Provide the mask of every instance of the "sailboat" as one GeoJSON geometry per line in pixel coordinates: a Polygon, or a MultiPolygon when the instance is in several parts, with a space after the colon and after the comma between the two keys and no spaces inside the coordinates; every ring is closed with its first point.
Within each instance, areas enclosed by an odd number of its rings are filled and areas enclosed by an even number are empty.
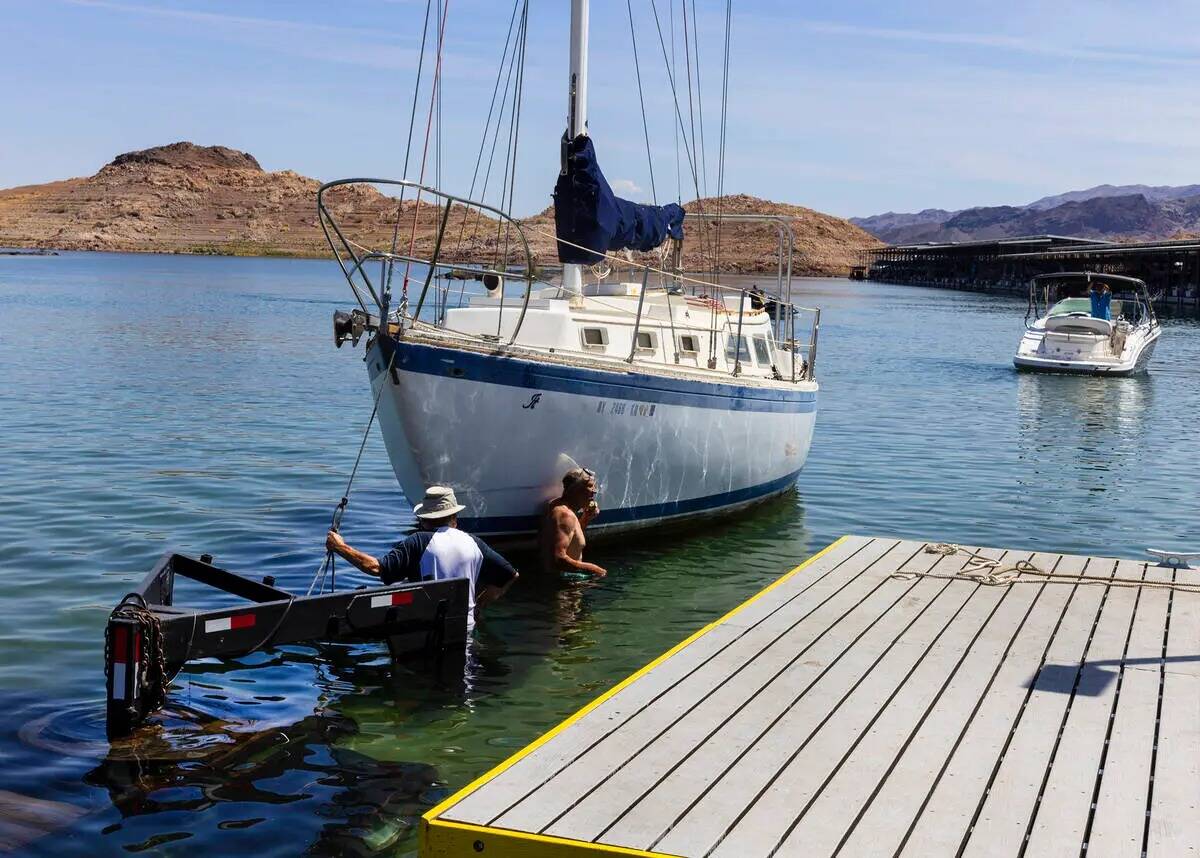
{"type": "Polygon", "coordinates": [[[347,179],[326,183],[318,194],[319,221],[360,306],[334,315],[336,342],[367,337],[365,359],[382,436],[399,484],[408,498],[419,498],[430,483],[450,485],[465,508],[459,522],[474,534],[501,539],[524,539],[536,532],[545,502],[559,493],[564,472],[578,466],[596,472],[601,512],[588,531],[601,535],[731,513],[793,489],[812,443],[819,388],[815,375],[819,309],[796,307],[791,300],[791,260],[794,238],[786,217],[687,212],[678,205],[643,205],[616,197],[602,172],[588,126],[588,1],[572,0],[567,122],[554,197],[554,242],[563,273],[554,283],[542,279],[530,249],[530,226],[501,209],[414,180],[347,179]],[[680,270],[683,233],[733,220],[758,220],[778,234],[779,259],[775,295],[731,287],[680,270]],[[334,196],[358,185],[437,202],[439,218],[429,252],[366,245],[351,238],[334,196]],[[502,263],[473,263],[442,254],[461,211],[490,216],[510,252],[502,263]],[[405,296],[396,306],[389,286],[397,266],[404,268],[405,296]],[[633,273],[627,279],[595,276],[597,268],[623,264],[633,273]],[[619,253],[658,251],[648,264],[619,253]]]}

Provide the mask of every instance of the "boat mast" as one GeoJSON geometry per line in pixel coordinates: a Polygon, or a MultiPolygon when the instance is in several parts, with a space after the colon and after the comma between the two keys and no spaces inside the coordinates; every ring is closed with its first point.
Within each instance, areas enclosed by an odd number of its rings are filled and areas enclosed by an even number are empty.
{"type": "MultiPolygon", "coordinates": [[[[569,141],[587,132],[588,21],[589,17],[589,0],[572,0],[571,13],[570,61],[568,92],[568,115],[567,132],[569,141]]],[[[582,295],[582,264],[564,264],[562,284],[567,295],[582,295]]],[[[566,167],[565,159],[563,166],[564,172],[566,167]]]]}

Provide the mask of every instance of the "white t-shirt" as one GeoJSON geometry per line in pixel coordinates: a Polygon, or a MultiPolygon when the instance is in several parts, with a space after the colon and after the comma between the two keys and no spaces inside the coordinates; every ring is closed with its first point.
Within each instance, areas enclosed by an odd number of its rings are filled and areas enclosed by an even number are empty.
{"type": "Polygon", "coordinates": [[[420,560],[420,575],[423,580],[441,580],[464,577],[469,580],[469,592],[468,628],[474,625],[476,580],[483,563],[483,555],[473,538],[457,528],[443,527],[436,530],[420,560]]]}

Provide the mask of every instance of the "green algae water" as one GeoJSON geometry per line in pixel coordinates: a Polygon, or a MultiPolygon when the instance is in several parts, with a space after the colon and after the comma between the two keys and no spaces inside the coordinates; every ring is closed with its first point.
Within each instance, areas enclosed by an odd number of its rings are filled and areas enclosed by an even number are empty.
{"type": "MultiPolygon", "coordinates": [[[[1020,375],[1010,367],[1025,313],[1022,300],[835,280],[799,280],[800,302],[824,308],[817,376],[822,383],[815,444],[796,492],[721,524],[597,548],[592,556],[611,572],[602,582],[542,578],[529,571],[479,627],[470,669],[452,681],[391,668],[382,646],[280,647],[240,659],[195,661],[177,678],[167,707],[126,747],[104,741],[102,629],[111,606],[168,550],[213,554],[218,564],[304,591],[322,557],[325,526],[343,487],[372,404],[360,350],[332,347],[330,314],[351,304],[335,265],[315,261],[83,254],[0,260],[0,847],[31,855],[221,854],[412,855],[420,813],[845,532],[1137,557],[1144,547],[1200,548],[1194,417],[1200,405],[1200,325],[1168,319],[1148,376],[1124,380],[1020,375]]],[[[413,522],[377,436],[372,436],[343,528],[351,544],[380,552],[413,522]]],[[[180,582],[178,603],[203,605],[214,596],[180,582]]],[[[346,573],[340,585],[365,582],[346,573]]]]}

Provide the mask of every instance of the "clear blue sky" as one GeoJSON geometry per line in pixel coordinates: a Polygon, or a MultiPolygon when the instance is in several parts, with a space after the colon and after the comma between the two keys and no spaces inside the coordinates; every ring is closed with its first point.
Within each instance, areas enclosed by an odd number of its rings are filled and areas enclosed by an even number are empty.
{"type": "MultiPolygon", "coordinates": [[[[1028,202],[1040,196],[1101,183],[1182,184],[1200,182],[1200,4],[1186,0],[1107,0],[999,3],[734,0],[726,188],[847,216],[898,210],[1028,202]]],[[[310,176],[399,175],[424,1],[412,0],[245,0],[238,2],[122,0],[0,0],[4,28],[0,58],[0,187],[90,174],[119,152],[186,139],[250,151],[269,169],[293,169],[310,176]]],[[[450,0],[444,92],[446,113],[443,186],[466,191],[511,7],[509,0],[450,0]]],[[[605,172],[630,197],[649,199],[649,183],[624,2],[593,0],[591,128],[605,172]]],[[[547,206],[557,167],[557,141],[565,121],[567,0],[533,0],[516,214],[527,214],[547,206]]],[[[648,0],[633,0],[661,202],[676,194],[671,100],[648,0]]],[[[724,3],[698,0],[710,189],[714,193],[724,3]]],[[[672,0],[656,0],[664,19],[672,0]]]]}

